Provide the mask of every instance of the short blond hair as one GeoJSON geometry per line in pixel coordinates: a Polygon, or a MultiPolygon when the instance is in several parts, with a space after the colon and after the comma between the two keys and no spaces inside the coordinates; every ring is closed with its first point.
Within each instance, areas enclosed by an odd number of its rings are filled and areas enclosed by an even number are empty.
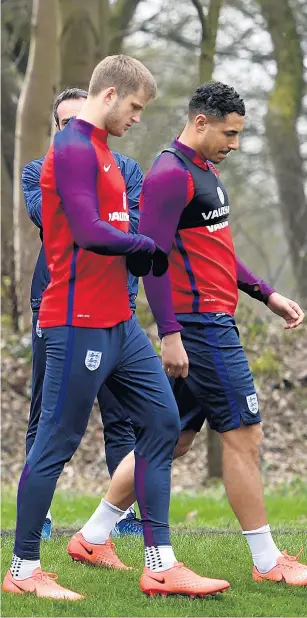
{"type": "Polygon", "coordinates": [[[154,78],[148,69],[141,62],[134,58],[121,54],[106,57],[95,67],[89,85],[89,96],[95,97],[103,90],[110,87],[115,87],[117,92],[121,98],[138,91],[142,87],[150,99],[156,98],[157,86],[154,78]]]}

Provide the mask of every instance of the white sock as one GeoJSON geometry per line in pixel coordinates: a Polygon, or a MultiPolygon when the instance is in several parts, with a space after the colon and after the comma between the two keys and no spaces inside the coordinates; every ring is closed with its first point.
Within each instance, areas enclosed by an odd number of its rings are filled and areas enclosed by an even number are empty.
{"type": "Polygon", "coordinates": [[[120,521],[124,519],[131,513],[135,514],[134,503],[124,512],[124,513],[120,518],[118,521],[120,521]]]}
{"type": "Polygon", "coordinates": [[[259,572],[265,573],[272,569],[276,564],[277,559],[281,554],[274,541],[271,534],[269,525],[265,525],[258,529],[250,531],[243,531],[242,534],[246,537],[252,556],[254,564],[259,572]]]}
{"type": "Polygon", "coordinates": [[[13,554],[10,570],[14,578],[18,580],[23,580],[28,578],[32,576],[33,572],[36,568],[40,568],[40,560],[27,560],[19,558],[17,555],[13,554]]]}
{"type": "Polygon", "coordinates": [[[173,549],[171,545],[165,546],[155,546],[145,547],[145,566],[153,571],[158,572],[164,571],[172,568],[177,561],[176,560],[173,549]]]}
{"type": "Polygon", "coordinates": [[[88,521],[81,530],[81,532],[86,541],[95,544],[103,544],[108,539],[112,529],[124,513],[124,511],[102,499],[98,507],[88,521]]]}
{"type": "Polygon", "coordinates": [[[50,509],[49,509],[46,516],[46,519],[50,519],[48,520],[52,521],[52,518],[50,509]]]}

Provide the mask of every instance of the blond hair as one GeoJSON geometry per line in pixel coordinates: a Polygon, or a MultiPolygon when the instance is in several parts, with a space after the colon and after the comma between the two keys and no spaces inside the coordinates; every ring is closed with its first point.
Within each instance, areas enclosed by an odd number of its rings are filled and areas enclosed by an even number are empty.
{"type": "Polygon", "coordinates": [[[110,87],[115,87],[117,92],[121,98],[138,91],[142,87],[150,99],[155,98],[157,89],[157,86],[154,78],[150,72],[141,62],[134,58],[121,54],[106,57],[95,67],[89,85],[89,95],[95,97],[103,90],[110,87]]]}

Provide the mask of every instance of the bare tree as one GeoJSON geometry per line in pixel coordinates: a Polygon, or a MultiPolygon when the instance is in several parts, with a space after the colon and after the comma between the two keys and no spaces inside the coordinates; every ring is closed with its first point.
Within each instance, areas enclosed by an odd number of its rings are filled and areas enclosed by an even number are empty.
{"type": "Polygon", "coordinates": [[[60,78],[59,91],[68,86],[76,86],[87,89],[90,77],[94,67],[108,52],[107,24],[109,20],[109,4],[108,0],[68,0],[58,0],[60,30],[59,34],[60,78]]]}
{"type": "Polygon", "coordinates": [[[275,83],[269,98],[266,120],[266,133],[273,163],[278,187],[280,208],[286,237],[288,242],[291,259],[299,293],[303,302],[307,303],[307,203],[304,187],[304,179],[303,166],[297,130],[297,121],[301,113],[304,90],[304,76],[303,57],[299,33],[289,0],[279,0],[277,11],[275,0],[259,0],[263,15],[267,23],[273,44],[277,71],[275,83]]]}
{"type": "MultiPolygon", "coordinates": [[[[191,0],[197,11],[201,26],[200,54],[199,61],[199,76],[200,84],[213,78],[212,77],[214,66],[214,58],[220,11],[223,4],[223,0],[210,0],[206,15],[203,7],[202,0],[191,0]]],[[[208,478],[222,478],[222,455],[220,438],[217,433],[207,426],[208,446],[208,478]]]]}
{"type": "Polygon", "coordinates": [[[15,0],[15,2],[2,2],[1,37],[1,134],[1,195],[2,199],[1,218],[1,272],[2,294],[2,310],[4,315],[9,317],[9,322],[15,331],[18,330],[18,312],[15,279],[13,236],[13,186],[15,126],[16,112],[23,72],[25,71],[29,45],[28,26],[31,14],[28,0],[15,0]]]}
{"type": "Polygon", "coordinates": [[[209,81],[212,77],[214,66],[214,57],[216,45],[216,41],[218,26],[219,15],[223,4],[223,0],[210,0],[206,16],[205,14],[202,0],[191,0],[197,11],[201,27],[200,53],[199,68],[199,75],[200,83],[209,81]]]}
{"type": "Polygon", "coordinates": [[[109,47],[108,54],[117,54],[122,52],[124,40],[129,32],[129,27],[138,6],[141,0],[116,0],[109,8],[110,13],[109,26],[109,47]]]}
{"type": "Polygon", "coordinates": [[[18,321],[18,304],[16,292],[15,277],[13,242],[12,209],[12,180],[9,174],[7,165],[2,150],[1,155],[1,198],[3,206],[1,215],[2,265],[4,269],[1,274],[2,290],[4,298],[3,309],[4,313],[11,316],[11,320],[14,331],[18,331],[19,326],[18,321]]]}
{"type": "Polygon", "coordinates": [[[16,120],[14,174],[14,185],[13,189],[14,199],[14,242],[16,287],[18,299],[18,310],[20,317],[20,329],[25,328],[30,322],[30,310],[29,306],[30,284],[35,262],[36,254],[35,248],[40,246],[37,230],[29,220],[24,204],[21,187],[21,173],[25,164],[35,158],[42,156],[46,150],[48,137],[50,132],[50,123],[51,103],[53,98],[56,73],[56,21],[55,4],[51,2],[41,2],[37,0],[33,0],[31,41],[27,68],[18,103],[16,120]]]}
{"type": "Polygon", "coordinates": [[[124,39],[128,32],[128,28],[140,0],[118,0],[112,4],[107,0],[58,0],[59,14],[60,14],[60,33],[59,37],[60,47],[60,62],[61,66],[60,77],[60,91],[67,86],[78,86],[86,89],[93,69],[97,63],[107,55],[121,53],[124,39]]]}

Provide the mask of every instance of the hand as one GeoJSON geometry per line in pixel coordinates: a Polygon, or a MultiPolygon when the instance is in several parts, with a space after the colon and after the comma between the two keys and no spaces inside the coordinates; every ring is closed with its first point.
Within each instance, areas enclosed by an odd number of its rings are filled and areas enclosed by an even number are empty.
{"type": "Polygon", "coordinates": [[[157,246],[153,254],[148,251],[138,251],[127,256],[126,261],[128,270],[136,277],[143,277],[149,274],[151,268],[153,276],[158,277],[162,276],[168,270],[168,258],[166,253],[161,248],[157,246]]]}
{"type": "Polygon", "coordinates": [[[128,255],[126,259],[126,263],[127,267],[131,274],[137,277],[142,277],[148,275],[151,269],[153,256],[150,252],[141,252],[139,251],[132,254],[128,255]]]}
{"type": "Polygon", "coordinates": [[[180,332],[165,335],[162,340],[161,347],[163,367],[168,377],[173,377],[177,378],[179,377],[186,378],[188,375],[189,360],[182,342],[180,332]]]}
{"type": "Polygon", "coordinates": [[[158,246],[157,246],[155,252],[152,257],[152,270],[153,276],[158,277],[164,275],[168,268],[168,258],[166,253],[158,246]]]}
{"type": "Polygon", "coordinates": [[[291,300],[283,296],[276,292],[273,292],[269,297],[267,305],[272,312],[282,317],[287,323],[284,327],[285,329],[289,329],[296,328],[300,324],[301,324],[304,318],[304,314],[302,310],[298,304],[291,300]]]}

